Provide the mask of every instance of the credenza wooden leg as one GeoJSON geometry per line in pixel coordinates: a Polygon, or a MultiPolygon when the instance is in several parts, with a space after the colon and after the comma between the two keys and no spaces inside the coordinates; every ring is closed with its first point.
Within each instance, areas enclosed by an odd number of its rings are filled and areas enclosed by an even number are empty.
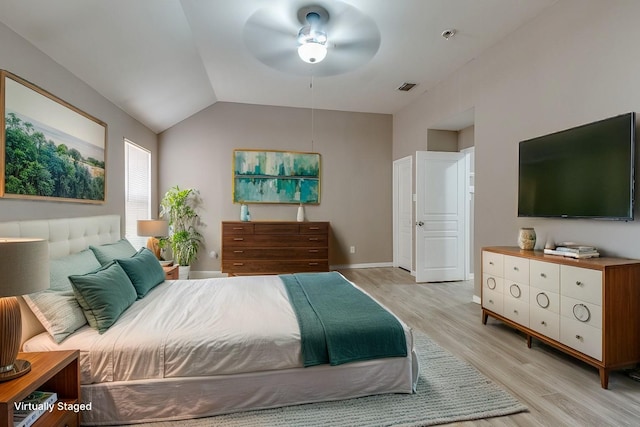
{"type": "Polygon", "coordinates": [[[602,389],[608,389],[609,371],[608,369],[600,367],[599,370],[601,385],[602,389]]]}

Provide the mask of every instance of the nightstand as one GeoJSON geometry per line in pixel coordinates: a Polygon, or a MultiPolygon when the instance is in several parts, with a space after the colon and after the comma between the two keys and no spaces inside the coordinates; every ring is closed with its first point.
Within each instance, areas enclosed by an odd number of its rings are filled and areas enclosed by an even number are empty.
{"type": "Polygon", "coordinates": [[[163,267],[163,269],[165,273],[165,279],[168,280],[178,280],[179,276],[179,267],[176,263],[175,265],[163,267]]]}
{"type": "Polygon", "coordinates": [[[0,426],[13,426],[13,418],[14,402],[18,402],[25,398],[32,392],[37,390],[55,392],[59,396],[52,412],[46,412],[38,418],[32,427],[67,426],[72,427],[80,425],[80,412],[75,412],[70,409],[61,409],[60,402],[69,405],[78,405],[80,401],[79,350],[72,351],[32,352],[20,353],[17,358],[27,360],[31,363],[31,371],[18,378],[0,383],[0,426]]]}

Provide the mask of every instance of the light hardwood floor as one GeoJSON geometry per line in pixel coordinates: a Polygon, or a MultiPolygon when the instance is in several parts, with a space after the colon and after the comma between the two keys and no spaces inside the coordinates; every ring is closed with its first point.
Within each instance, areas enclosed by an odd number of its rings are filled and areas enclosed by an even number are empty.
{"type": "MultiPolygon", "coordinates": [[[[436,342],[458,357],[467,361],[489,378],[507,390],[529,408],[528,412],[504,417],[453,424],[462,426],[640,426],[640,383],[629,378],[622,372],[613,372],[610,377],[608,391],[601,388],[597,369],[571,358],[560,352],[535,340],[531,349],[527,348],[524,336],[491,317],[485,326],[481,324],[481,306],[472,302],[473,282],[453,282],[416,284],[414,277],[404,270],[396,268],[372,268],[368,269],[341,269],[341,273],[375,297],[413,328],[424,332],[436,342]]],[[[420,369],[430,369],[425,365],[420,369]]]]}

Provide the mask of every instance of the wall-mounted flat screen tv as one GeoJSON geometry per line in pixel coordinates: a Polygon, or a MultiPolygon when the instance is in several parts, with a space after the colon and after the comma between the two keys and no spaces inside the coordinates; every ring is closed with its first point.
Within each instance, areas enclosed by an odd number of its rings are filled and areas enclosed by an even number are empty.
{"type": "Polygon", "coordinates": [[[635,147],[635,113],[631,112],[592,123],[520,142],[519,151],[518,217],[547,217],[633,220],[635,147]]]}

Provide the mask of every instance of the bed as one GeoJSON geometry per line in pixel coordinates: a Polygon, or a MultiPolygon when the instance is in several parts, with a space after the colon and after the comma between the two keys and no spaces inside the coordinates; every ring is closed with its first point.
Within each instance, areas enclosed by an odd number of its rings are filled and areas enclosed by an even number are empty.
{"type": "MultiPolygon", "coordinates": [[[[411,331],[399,318],[389,313],[400,326],[405,356],[352,359],[349,363],[308,362],[305,340],[299,331],[308,327],[298,322],[299,308],[294,303],[290,277],[270,276],[255,276],[190,280],[167,280],[154,286],[124,310],[113,324],[100,333],[93,326],[83,325],[65,333],[63,338],[50,330],[50,326],[34,306],[29,296],[21,303],[23,318],[23,351],[42,351],[64,349],[80,349],[82,401],[91,404],[92,410],[82,413],[83,425],[100,425],[184,419],[241,411],[389,393],[411,393],[415,391],[418,369],[411,331]]],[[[119,215],[0,223],[0,237],[42,237],[49,241],[52,274],[63,260],[85,254],[88,247],[117,245],[121,240],[119,215]]],[[[337,273],[325,273],[345,283],[344,290],[350,292],[362,291],[337,273]]]]}

